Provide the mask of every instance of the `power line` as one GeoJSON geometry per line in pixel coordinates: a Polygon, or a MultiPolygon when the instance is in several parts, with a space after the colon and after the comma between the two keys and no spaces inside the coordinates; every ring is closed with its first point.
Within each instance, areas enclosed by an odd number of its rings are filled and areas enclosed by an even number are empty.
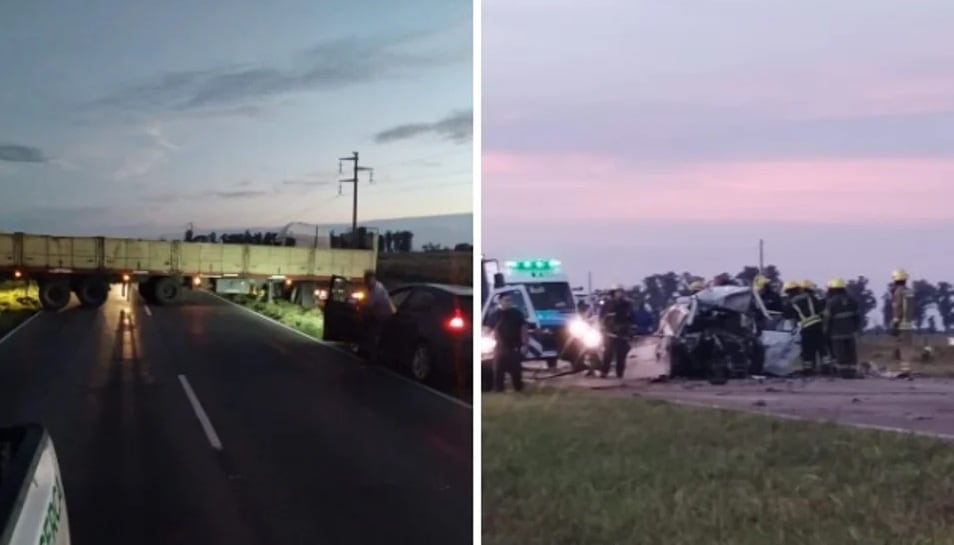
{"type": "Polygon", "coordinates": [[[427,176],[419,176],[409,177],[407,180],[393,181],[382,180],[378,187],[405,187],[405,182],[411,182],[415,183],[421,180],[426,180],[440,178],[448,178],[454,176],[460,176],[468,174],[472,175],[473,171],[470,169],[466,170],[462,170],[439,173],[435,173],[427,176]]]}
{"type": "Polygon", "coordinates": [[[439,153],[407,160],[385,163],[384,166],[410,165],[411,164],[440,158],[448,156],[458,155],[465,152],[469,154],[472,154],[472,149],[468,147],[440,153],[439,153]]]}

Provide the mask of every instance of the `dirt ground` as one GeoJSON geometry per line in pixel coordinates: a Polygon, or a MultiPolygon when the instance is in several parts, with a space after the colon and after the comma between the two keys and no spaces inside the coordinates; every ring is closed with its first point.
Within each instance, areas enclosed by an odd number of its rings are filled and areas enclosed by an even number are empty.
{"type": "MultiPolygon", "coordinates": [[[[734,380],[723,386],[715,386],[703,381],[672,381],[655,384],[637,376],[620,380],[613,378],[591,378],[578,374],[555,376],[543,366],[532,365],[526,376],[528,380],[550,386],[586,389],[610,396],[642,396],[691,405],[747,411],[789,418],[836,422],[848,425],[920,433],[954,440],[954,353],[946,336],[925,337],[925,343],[934,347],[934,359],[929,362],[915,362],[913,369],[917,375],[913,378],[887,378],[870,376],[851,380],[824,377],[808,378],[771,378],[734,380]]],[[[865,361],[870,361],[875,368],[896,368],[891,356],[891,337],[866,338],[860,351],[865,361]]],[[[567,370],[562,365],[556,375],[567,370]]]]}

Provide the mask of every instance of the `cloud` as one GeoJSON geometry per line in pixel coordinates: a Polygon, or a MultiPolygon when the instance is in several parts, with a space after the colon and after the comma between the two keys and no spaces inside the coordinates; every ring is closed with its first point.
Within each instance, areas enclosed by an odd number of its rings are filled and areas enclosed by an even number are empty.
{"type": "Polygon", "coordinates": [[[679,166],[630,164],[611,157],[547,155],[523,156],[499,156],[492,153],[484,157],[483,208],[494,221],[513,222],[526,214],[520,203],[532,202],[547,194],[547,206],[536,215],[539,220],[589,221],[595,219],[753,222],[757,224],[787,221],[806,224],[829,223],[874,225],[889,222],[903,223],[950,220],[949,203],[954,196],[954,160],[914,159],[855,159],[805,158],[789,160],[718,162],[684,164],[679,166]]]}
{"type": "Polygon", "coordinates": [[[249,180],[242,180],[231,186],[247,189],[233,189],[213,190],[191,193],[174,193],[159,194],[146,197],[147,202],[159,204],[166,204],[185,201],[193,201],[208,198],[214,198],[228,200],[238,200],[259,198],[281,192],[286,188],[298,186],[311,187],[330,184],[331,182],[300,180],[293,180],[289,179],[275,183],[273,190],[259,189],[252,188],[255,184],[249,180]]]}
{"type": "Polygon", "coordinates": [[[438,31],[422,31],[390,37],[378,38],[350,37],[321,43],[285,61],[262,65],[234,65],[168,73],[154,80],[120,90],[87,105],[95,109],[164,110],[169,111],[255,115],[262,102],[292,93],[337,89],[378,80],[412,75],[416,70],[463,62],[470,59],[470,51],[463,48],[419,48],[420,41],[438,31]]]}
{"type": "Polygon", "coordinates": [[[147,142],[139,149],[127,154],[121,165],[113,173],[113,179],[120,180],[142,176],[159,166],[168,162],[171,153],[181,150],[179,146],[168,139],[162,126],[157,124],[151,124],[140,130],[138,133],[147,137],[147,142]]]}
{"type": "Polygon", "coordinates": [[[457,143],[464,143],[472,140],[473,130],[473,109],[453,113],[444,118],[432,123],[416,123],[399,125],[382,131],[375,135],[375,143],[389,143],[397,141],[410,139],[429,134],[434,134],[457,143]]]}
{"type": "Polygon", "coordinates": [[[262,190],[215,190],[196,193],[162,194],[145,197],[147,201],[155,203],[170,203],[183,201],[187,201],[211,197],[229,200],[236,200],[267,196],[269,192],[262,190]]]}
{"type": "Polygon", "coordinates": [[[258,190],[242,190],[238,191],[212,191],[206,192],[202,195],[228,199],[240,199],[258,197],[267,195],[269,192],[258,190]]]}
{"type": "Polygon", "coordinates": [[[28,163],[46,163],[48,159],[42,150],[38,148],[29,146],[13,144],[0,144],[0,161],[28,163]]]}

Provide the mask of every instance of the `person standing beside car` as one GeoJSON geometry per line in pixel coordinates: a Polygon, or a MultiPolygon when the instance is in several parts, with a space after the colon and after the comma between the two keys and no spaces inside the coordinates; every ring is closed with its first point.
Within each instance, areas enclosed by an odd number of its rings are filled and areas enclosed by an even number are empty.
{"type": "Polygon", "coordinates": [[[509,295],[501,295],[498,301],[499,308],[489,316],[485,327],[493,332],[495,341],[494,352],[493,387],[496,392],[505,392],[505,375],[509,373],[515,391],[519,392],[523,389],[522,370],[522,348],[526,344],[528,332],[528,326],[526,318],[520,309],[513,307],[509,295]]]}
{"type": "Polygon", "coordinates": [[[601,372],[603,379],[608,375],[612,362],[615,361],[616,377],[622,379],[625,371],[627,356],[631,348],[630,341],[632,336],[633,316],[633,305],[625,296],[622,285],[616,285],[611,289],[612,299],[604,305],[601,321],[608,338],[606,342],[601,372]]]}
{"type": "Polygon", "coordinates": [[[370,361],[376,362],[378,358],[378,345],[384,324],[396,310],[387,290],[381,282],[377,280],[376,274],[372,269],[364,272],[364,285],[366,292],[366,304],[363,310],[364,339],[367,353],[370,361]]]}

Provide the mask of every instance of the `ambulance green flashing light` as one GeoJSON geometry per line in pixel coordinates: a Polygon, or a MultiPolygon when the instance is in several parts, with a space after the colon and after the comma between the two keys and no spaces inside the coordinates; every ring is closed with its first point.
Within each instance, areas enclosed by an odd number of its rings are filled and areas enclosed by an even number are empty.
{"type": "Polygon", "coordinates": [[[519,271],[536,272],[551,271],[560,266],[561,262],[557,260],[549,259],[550,260],[538,259],[536,260],[531,260],[509,261],[506,264],[507,268],[519,271]]]}

